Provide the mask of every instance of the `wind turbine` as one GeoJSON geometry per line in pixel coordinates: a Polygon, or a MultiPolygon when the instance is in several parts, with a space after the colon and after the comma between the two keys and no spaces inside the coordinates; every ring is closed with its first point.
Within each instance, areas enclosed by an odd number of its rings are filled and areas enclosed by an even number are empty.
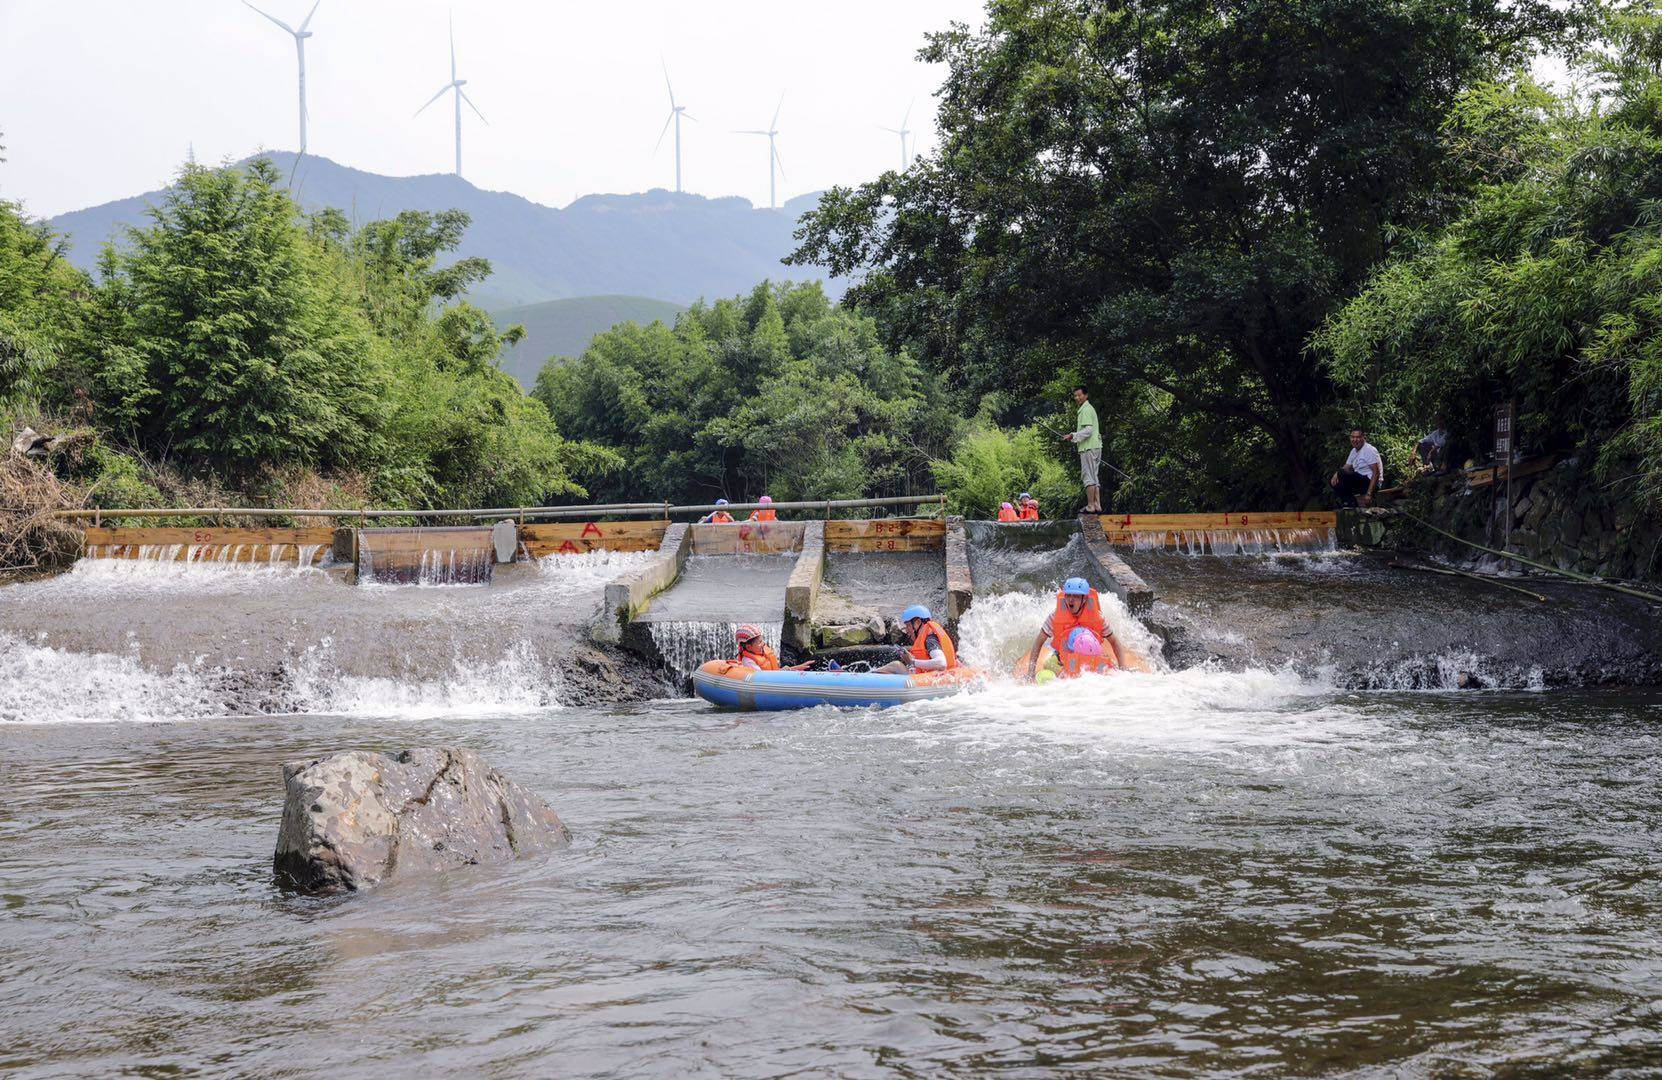
{"type": "Polygon", "coordinates": [[[454,91],[455,155],[455,175],[461,176],[461,148],[462,144],[461,105],[464,100],[480,119],[488,125],[488,122],[462,88],[468,80],[458,79],[454,42],[453,15],[450,24],[450,58],[451,80],[431,97],[414,115],[419,116],[425,109],[436,101],[447,91],[454,91]]]}
{"type": "Polygon", "coordinates": [[[654,155],[673,122],[675,132],[675,191],[679,194],[682,190],[681,152],[681,119],[697,120],[687,113],[685,107],[677,104],[667,70],[667,62],[663,68],[671,106],[671,113],[654,148],[654,155]]]}
{"type": "Polygon", "coordinates": [[[306,91],[305,40],[313,35],[307,28],[321,1],[317,0],[298,30],[272,15],[243,0],[244,4],[293,36],[297,50],[298,64],[299,129],[299,151],[303,156],[307,149],[307,116],[306,91]]]}
{"type": "Polygon", "coordinates": [[[900,128],[881,127],[882,129],[896,134],[900,137],[901,153],[901,170],[903,171],[911,164],[911,159],[908,153],[908,138],[911,132],[907,125],[913,102],[909,104],[900,128]]]}
{"type": "Polygon", "coordinates": [[[784,95],[782,94],[772,120],[768,129],[755,129],[739,130],[738,133],[766,136],[768,140],[769,160],[770,209],[777,209],[775,165],[781,177],[784,172],[782,162],[776,148],[776,138],[779,133],[777,123],[784,95]]]}

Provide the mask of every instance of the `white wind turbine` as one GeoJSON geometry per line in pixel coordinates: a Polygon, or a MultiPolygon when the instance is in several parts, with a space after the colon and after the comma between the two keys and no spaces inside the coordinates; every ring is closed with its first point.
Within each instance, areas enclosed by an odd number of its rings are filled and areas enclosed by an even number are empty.
{"type": "Polygon", "coordinates": [[[908,150],[908,141],[911,131],[907,126],[911,109],[914,103],[909,103],[900,128],[890,128],[883,125],[882,129],[898,135],[900,140],[901,156],[901,170],[908,168],[911,160],[908,150]]]}
{"type": "Polygon", "coordinates": [[[775,166],[780,177],[784,174],[782,162],[776,147],[776,138],[779,133],[777,126],[778,118],[784,95],[782,94],[769,128],[740,130],[736,133],[767,136],[768,141],[769,163],[770,209],[777,209],[775,166]]]}
{"type": "Polygon", "coordinates": [[[244,4],[294,37],[298,59],[299,131],[299,151],[303,156],[307,149],[307,122],[305,40],[313,35],[307,28],[321,1],[317,0],[298,30],[272,15],[244,0],[244,4]]]}
{"type": "Polygon", "coordinates": [[[685,107],[677,104],[667,70],[667,62],[664,66],[664,72],[671,108],[671,112],[654,148],[654,155],[673,123],[675,132],[675,191],[679,194],[682,190],[681,122],[684,115],[687,120],[697,120],[687,113],[685,107]]]}
{"type": "Polygon", "coordinates": [[[462,128],[461,123],[461,105],[464,100],[480,119],[488,125],[488,122],[462,88],[468,80],[458,79],[454,42],[453,15],[450,25],[450,56],[451,80],[431,97],[414,115],[419,116],[424,110],[448,91],[454,91],[455,157],[455,175],[460,176],[462,171],[461,164],[462,128]]]}

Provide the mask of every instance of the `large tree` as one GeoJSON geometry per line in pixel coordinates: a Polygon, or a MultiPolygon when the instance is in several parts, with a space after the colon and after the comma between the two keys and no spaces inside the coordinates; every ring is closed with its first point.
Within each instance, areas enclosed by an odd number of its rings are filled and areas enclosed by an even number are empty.
{"type": "MultiPolygon", "coordinates": [[[[802,223],[795,259],[859,277],[848,299],[877,313],[884,326],[971,391],[1007,390],[1019,404],[1063,375],[1089,381],[1109,422],[1117,412],[1164,411],[1172,426],[1218,433],[1217,444],[1273,445],[1276,462],[1236,485],[1242,496],[1300,498],[1310,489],[1316,452],[1310,434],[1334,389],[1307,344],[1324,317],[1353,292],[1405,232],[1440,223],[1457,210],[1472,180],[1441,137],[1450,110],[1469,87],[1518,63],[1571,25],[1565,5],[1534,0],[994,0],[979,33],[958,25],[931,38],[921,56],[951,69],[940,96],[940,150],[904,173],[891,173],[857,189],[833,189],[802,223]]],[[[1241,472],[1222,448],[1209,460],[1215,472],[1241,472]]]]}

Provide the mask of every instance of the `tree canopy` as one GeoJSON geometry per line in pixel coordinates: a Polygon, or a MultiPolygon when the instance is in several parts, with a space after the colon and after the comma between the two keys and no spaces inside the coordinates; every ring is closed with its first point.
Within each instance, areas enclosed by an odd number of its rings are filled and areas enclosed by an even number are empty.
{"type": "MultiPolygon", "coordinates": [[[[984,30],[956,27],[933,36],[921,56],[951,68],[941,92],[939,151],[911,168],[854,189],[832,189],[799,228],[796,259],[860,277],[848,300],[873,312],[893,342],[903,341],[972,395],[1003,389],[1017,413],[1076,377],[1088,382],[1109,432],[1157,429],[1189,438],[1201,449],[1163,456],[1163,469],[1186,471],[1195,502],[1302,500],[1312,491],[1317,441],[1337,392],[1330,372],[1309,349],[1311,334],[1412,231],[1437,226],[1457,213],[1475,178],[1441,136],[1463,93],[1509,69],[1572,26],[1571,12],[1545,0],[1330,0],[1293,4],[1275,0],[1008,0],[990,5],[984,30]]],[[[1109,455],[1149,454],[1135,436],[1109,455]]]]}

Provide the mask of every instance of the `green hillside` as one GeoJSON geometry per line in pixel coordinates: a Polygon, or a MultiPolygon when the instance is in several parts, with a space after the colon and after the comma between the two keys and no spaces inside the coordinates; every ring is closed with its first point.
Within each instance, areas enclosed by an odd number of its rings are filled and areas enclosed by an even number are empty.
{"type": "Polygon", "coordinates": [[[681,305],[641,296],[610,295],[559,299],[493,311],[491,317],[502,329],[517,323],[525,327],[527,337],[516,346],[502,352],[501,367],[529,390],[548,356],[575,356],[581,354],[595,335],[621,322],[634,322],[646,325],[658,319],[671,324],[682,309],[681,305]]]}

